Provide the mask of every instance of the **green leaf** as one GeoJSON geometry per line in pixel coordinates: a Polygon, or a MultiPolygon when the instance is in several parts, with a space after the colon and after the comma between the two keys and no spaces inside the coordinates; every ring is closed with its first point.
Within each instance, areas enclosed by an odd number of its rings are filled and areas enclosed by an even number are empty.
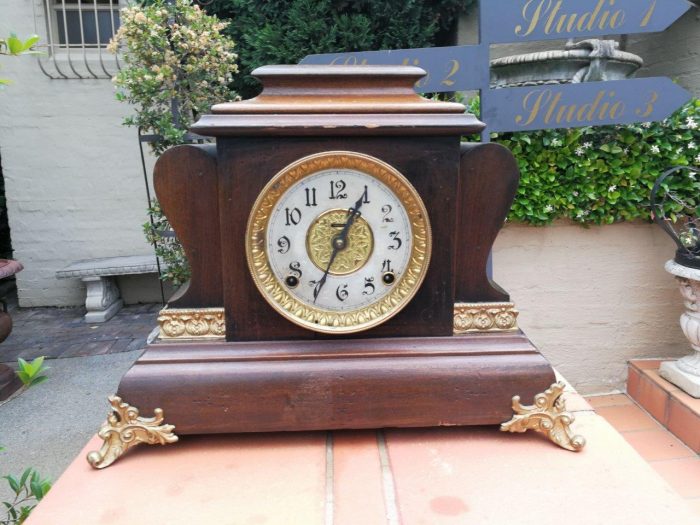
{"type": "Polygon", "coordinates": [[[26,482],[29,477],[32,474],[33,470],[32,468],[27,468],[23,473],[20,480],[20,485],[24,486],[26,482]]]}
{"type": "Polygon", "coordinates": [[[17,55],[21,53],[24,48],[23,43],[15,34],[11,34],[6,40],[6,44],[10,53],[10,54],[17,55]]]}
{"type": "Polygon", "coordinates": [[[43,376],[39,376],[31,380],[31,386],[37,385],[44,382],[44,381],[48,380],[48,376],[42,375],[43,376]]]}
{"type": "Polygon", "coordinates": [[[35,34],[29,37],[23,44],[23,51],[27,51],[39,41],[39,36],[35,34]]]}
{"type": "Polygon", "coordinates": [[[10,475],[3,477],[7,480],[10,487],[15,493],[15,494],[19,494],[20,490],[20,485],[18,481],[14,476],[10,475]]]}

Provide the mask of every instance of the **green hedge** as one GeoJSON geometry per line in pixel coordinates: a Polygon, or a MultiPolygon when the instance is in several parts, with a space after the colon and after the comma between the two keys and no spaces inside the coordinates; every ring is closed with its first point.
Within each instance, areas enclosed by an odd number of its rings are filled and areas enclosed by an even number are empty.
{"type": "MultiPolygon", "coordinates": [[[[536,225],[548,224],[558,218],[567,218],[583,224],[607,224],[638,219],[650,219],[650,191],[659,175],[669,168],[676,166],[700,166],[700,100],[696,99],[689,103],[663,122],[618,126],[591,127],[575,129],[493,134],[492,139],[510,149],[517,159],[521,172],[521,181],[509,220],[536,225]]],[[[691,176],[675,182],[673,189],[685,198],[700,200],[700,182],[691,176]]]]}
{"type": "Polygon", "coordinates": [[[241,74],[234,81],[234,88],[244,99],[254,96],[259,89],[255,80],[248,76],[254,68],[268,64],[294,64],[308,54],[335,52],[427,47],[452,44],[451,39],[458,15],[472,4],[473,0],[269,0],[214,0],[205,7],[208,12],[230,22],[227,31],[236,43],[241,74]]]}

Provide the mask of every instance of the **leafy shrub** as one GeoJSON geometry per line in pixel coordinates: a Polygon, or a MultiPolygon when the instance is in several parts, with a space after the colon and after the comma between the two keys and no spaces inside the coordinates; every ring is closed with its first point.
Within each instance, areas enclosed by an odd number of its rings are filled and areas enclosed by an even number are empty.
{"type": "Polygon", "coordinates": [[[437,45],[449,45],[449,33],[460,12],[465,10],[474,0],[407,0],[400,2],[392,0],[273,0],[262,2],[255,0],[214,0],[206,6],[208,12],[230,21],[226,31],[240,46],[240,62],[242,75],[234,79],[235,90],[246,98],[254,96],[259,89],[255,80],[248,76],[254,68],[267,64],[294,64],[308,54],[386,49],[431,47],[437,45]]]}
{"type": "Polygon", "coordinates": [[[35,358],[30,363],[21,358],[18,359],[18,370],[16,373],[19,378],[22,382],[25,388],[28,388],[46,381],[49,377],[44,373],[49,369],[44,364],[45,356],[35,358]]]}
{"type": "MultiPolygon", "coordinates": [[[[27,40],[22,40],[13,33],[9,36],[4,38],[0,36],[0,55],[9,55],[16,56],[30,54],[41,54],[33,48],[39,40],[38,35],[31,35],[27,40]]],[[[9,80],[0,78],[0,88],[10,83],[9,80]]]]}
{"type": "MultiPolygon", "coordinates": [[[[493,134],[491,139],[510,149],[517,159],[521,172],[521,183],[508,219],[535,225],[548,224],[558,218],[567,218],[582,224],[607,224],[638,219],[650,220],[650,192],[656,179],[668,168],[676,166],[700,166],[700,100],[695,99],[662,122],[615,126],[609,126],[493,134]]],[[[690,176],[673,189],[680,194],[697,197],[700,192],[700,182],[690,176]]],[[[478,111],[478,102],[473,102],[472,109],[478,111]]]]}
{"type": "Polygon", "coordinates": [[[148,211],[152,221],[147,222],[142,226],[148,242],[154,245],[156,254],[161,260],[163,264],[161,275],[162,280],[170,282],[175,286],[179,286],[185,283],[190,277],[190,269],[182,246],[174,236],[169,222],[163,212],[158,201],[154,199],[148,211]]]}
{"type": "Polygon", "coordinates": [[[213,103],[235,99],[237,94],[229,88],[237,68],[233,41],[222,33],[227,23],[207,14],[189,0],[176,0],[172,5],[163,0],[157,0],[145,6],[132,5],[121,10],[121,26],[108,47],[114,53],[122,45],[125,65],[112,81],[118,89],[117,98],[135,105],[135,114],[126,118],[124,123],[161,136],[161,140],[150,144],[155,153],[159,154],[169,147],[183,142],[189,126],[203,113],[207,113],[213,103]]]}
{"type": "Polygon", "coordinates": [[[41,479],[40,475],[33,468],[27,468],[19,478],[9,475],[3,477],[8,483],[15,496],[13,501],[2,501],[6,511],[6,517],[0,520],[0,525],[20,525],[25,522],[31,512],[51,488],[51,482],[46,479],[41,479]]]}

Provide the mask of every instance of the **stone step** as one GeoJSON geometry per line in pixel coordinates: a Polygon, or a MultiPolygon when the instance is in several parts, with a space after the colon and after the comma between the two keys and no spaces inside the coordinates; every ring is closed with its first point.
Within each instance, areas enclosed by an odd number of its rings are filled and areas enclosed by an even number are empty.
{"type": "Polygon", "coordinates": [[[694,399],[676,386],[662,378],[658,373],[661,360],[633,360],[629,362],[628,372],[627,391],[630,397],[634,400],[660,423],[696,453],[700,455],[700,399],[694,399]]]}

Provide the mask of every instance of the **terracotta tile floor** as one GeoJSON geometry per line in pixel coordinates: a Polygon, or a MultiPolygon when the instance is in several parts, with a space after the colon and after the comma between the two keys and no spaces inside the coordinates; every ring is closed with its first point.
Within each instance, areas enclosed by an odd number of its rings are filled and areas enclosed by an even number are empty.
{"type": "Polygon", "coordinates": [[[700,514],[700,455],[696,454],[625,394],[615,394],[585,398],[599,415],[606,419],[649,464],[700,514]]]}

